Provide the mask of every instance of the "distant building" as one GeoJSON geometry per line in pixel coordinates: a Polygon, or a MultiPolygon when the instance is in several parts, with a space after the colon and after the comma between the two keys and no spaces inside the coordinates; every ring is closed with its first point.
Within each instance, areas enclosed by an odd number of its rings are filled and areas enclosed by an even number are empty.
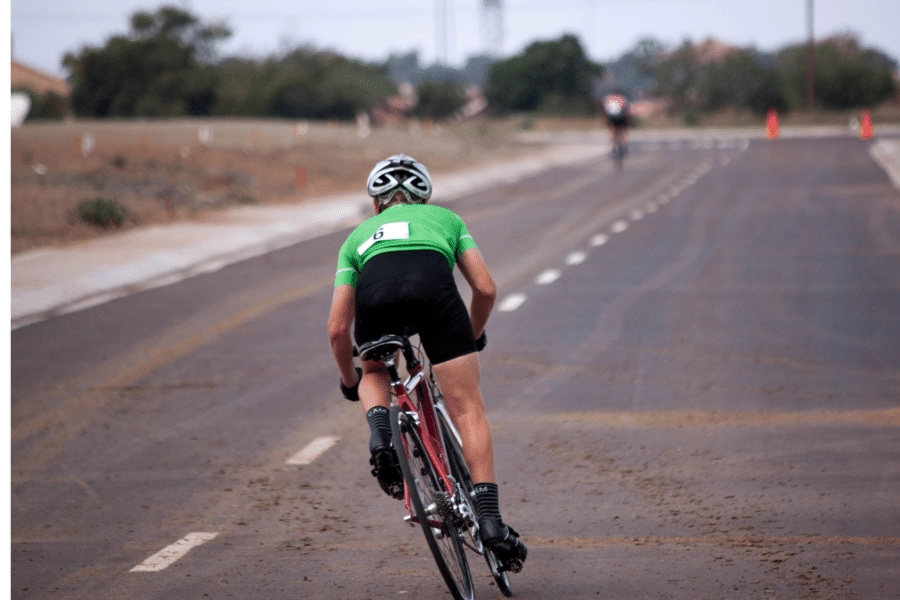
{"type": "Polygon", "coordinates": [[[69,96],[71,91],[69,85],[66,81],[12,59],[11,64],[11,71],[10,75],[11,89],[27,89],[31,91],[36,95],[42,95],[51,91],[65,98],[69,96]]]}

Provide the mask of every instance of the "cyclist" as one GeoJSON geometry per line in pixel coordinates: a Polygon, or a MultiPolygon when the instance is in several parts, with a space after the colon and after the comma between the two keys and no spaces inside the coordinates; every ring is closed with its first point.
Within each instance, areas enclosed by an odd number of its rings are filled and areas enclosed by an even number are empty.
{"type": "Polygon", "coordinates": [[[623,93],[614,92],[604,97],[603,102],[603,108],[609,128],[612,147],[613,156],[622,156],[627,153],[627,131],[630,119],[629,108],[629,104],[623,93]]]}
{"type": "Polygon", "coordinates": [[[340,372],[340,387],[345,399],[361,401],[371,430],[370,446],[372,471],[385,493],[402,499],[402,475],[396,453],[391,443],[389,376],[381,364],[365,360],[361,369],[354,367],[350,329],[355,317],[354,336],[358,345],[413,328],[418,334],[443,392],[445,404],[462,438],[464,456],[475,486],[481,540],[501,556],[524,561],[528,551],[516,532],[503,522],[500,512],[493,456],[492,436],[480,390],[480,363],[477,353],[487,344],[484,328],[496,297],[495,284],[475,243],[460,216],[445,208],[427,204],[433,189],[428,169],[411,157],[397,154],[377,163],[366,180],[375,215],[356,227],[341,247],[328,326],[331,349],[340,372]],[[452,271],[456,263],[472,289],[471,313],[467,311],[456,286],[452,271]]]}

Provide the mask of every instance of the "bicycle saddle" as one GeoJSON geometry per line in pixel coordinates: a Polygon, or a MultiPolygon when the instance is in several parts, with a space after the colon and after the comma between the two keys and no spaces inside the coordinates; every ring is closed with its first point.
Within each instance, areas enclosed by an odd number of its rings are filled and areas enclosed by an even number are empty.
{"type": "Polygon", "coordinates": [[[402,337],[394,335],[386,335],[376,340],[362,344],[359,348],[359,355],[364,360],[368,360],[381,361],[395,353],[398,350],[403,348],[404,342],[402,337]]]}

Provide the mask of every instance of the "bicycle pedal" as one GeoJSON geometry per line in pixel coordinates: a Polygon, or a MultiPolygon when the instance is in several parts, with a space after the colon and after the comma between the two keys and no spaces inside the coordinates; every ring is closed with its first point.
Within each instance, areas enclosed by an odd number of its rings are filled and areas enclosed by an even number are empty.
{"type": "Polygon", "coordinates": [[[389,487],[388,494],[395,499],[400,500],[404,499],[404,487],[402,483],[394,483],[389,487]]]}
{"type": "Polygon", "coordinates": [[[498,572],[502,572],[507,571],[515,573],[519,573],[523,567],[523,562],[517,559],[512,559],[507,563],[503,564],[498,567],[498,572]]]}

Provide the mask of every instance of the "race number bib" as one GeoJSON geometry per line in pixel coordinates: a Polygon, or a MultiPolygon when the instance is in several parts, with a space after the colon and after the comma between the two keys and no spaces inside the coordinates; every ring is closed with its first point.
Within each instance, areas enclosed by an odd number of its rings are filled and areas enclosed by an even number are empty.
{"type": "Polygon", "coordinates": [[[409,222],[396,222],[383,224],[377,231],[358,247],[357,251],[359,255],[364,254],[374,243],[385,240],[409,239],[409,222]]]}

